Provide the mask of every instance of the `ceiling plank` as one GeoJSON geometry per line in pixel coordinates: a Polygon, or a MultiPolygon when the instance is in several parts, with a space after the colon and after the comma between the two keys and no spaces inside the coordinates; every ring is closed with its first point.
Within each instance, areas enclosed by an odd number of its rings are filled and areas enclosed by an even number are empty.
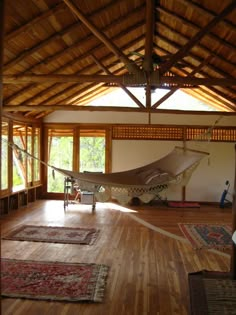
{"type": "Polygon", "coordinates": [[[96,26],[91,23],[81,11],[69,0],[63,0],[66,4],[82,23],[97,37],[100,41],[104,43],[106,47],[114,53],[126,66],[130,73],[139,73],[140,71],[139,67],[128,58],[104,33],[100,32],[96,26]]]}
{"type": "MultiPolygon", "coordinates": [[[[175,21],[182,25],[184,25],[191,30],[191,32],[195,33],[199,32],[200,29],[201,31],[201,27],[192,21],[188,20],[182,16],[180,16],[173,12],[165,8],[158,7],[157,11],[163,14],[170,19],[175,21]]],[[[215,41],[231,50],[236,48],[235,47],[235,46],[231,44],[227,41],[219,37],[213,33],[209,33],[205,35],[207,36],[209,40],[211,40],[215,41]]],[[[168,25],[162,21],[158,21],[158,24],[163,25],[163,26],[168,28],[172,33],[177,35],[179,33],[175,30],[177,29],[172,28],[168,25]]],[[[221,59],[224,59],[224,56],[221,56],[213,51],[212,50],[212,54],[221,59]]],[[[209,49],[203,42],[202,44],[198,44],[199,47],[204,47],[205,49],[209,49]]],[[[223,60],[226,62],[231,63],[229,60],[223,60]]]]}
{"type": "MultiPolygon", "coordinates": [[[[78,89],[78,84],[76,83],[63,89],[62,88],[60,84],[60,92],[55,93],[47,99],[49,101],[54,100],[59,96],[67,94],[65,93],[70,93],[71,90],[74,91],[76,86],[76,96],[74,92],[73,93],[70,97],[71,99],[76,97],[77,96],[77,99],[83,91],[84,90],[88,87],[88,89],[91,85],[84,87],[81,88],[83,89],[78,89]]],[[[55,84],[49,87],[38,93],[29,99],[28,99],[20,104],[22,105],[32,103],[36,99],[40,97],[42,97],[59,85],[59,83],[55,83],[55,84]]],[[[57,73],[63,71],[68,67],[73,66],[73,63],[69,62],[65,66],[60,68],[61,71],[57,71],[54,73],[57,73]]],[[[111,53],[110,53],[106,55],[101,59],[101,63],[104,60],[108,61],[111,57],[111,53]]],[[[94,66],[92,68],[91,65],[88,67],[83,69],[83,71],[93,72],[94,66]]],[[[87,53],[82,55],[80,58],[88,57],[91,52],[96,50],[94,49],[95,50],[91,50],[87,53]]],[[[9,104],[8,98],[4,103],[9,104]]],[[[130,46],[126,47],[123,47],[123,49],[128,49],[129,47],[130,46]]],[[[77,60],[77,59],[73,60],[76,64],[77,60]]],[[[62,100],[66,103],[67,101],[66,99],[62,100]]],[[[75,74],[79,75],[81,73],[79,72],[75,74]]],[[[123,67],[119,70],[123,71],[123,67]]],[[[140,38],[136,38],[137,41],[140,38]]],[[[141,35],[140,39],[140,41],[142,37],[141,35]]],[[[132,45],[132,41],[131,43],[129,45],[132,45]]],[[[97,46],[94,48],[98,48],[97,46]]],[[[91,94],[89,91],[87,92],[91,94]]],[[[35,85],[37,84],[36,82],[35,85]]]]}
{"type": "MultiPolygon", "coordinates": [[[[208,69],[215,72],[215,73],[221,77],[235,78],[229,73],[227,73],[217,67],[212,65],[213,64],[208,63],[205,68],[201,71],[201,75],[205,76],[204,77],[208,76],[208,69]]],[[[180,46],[174,42],[160,35],[159,34],[159,39],[160,37],[162,41],[169,46],[173,47],[175,50],[180,49],[180,46]]],[[[193,52],[192,51],[189,55],[189,56],[194,63],[193,64],[187,63],[190,68],[194,68],[195,67],[194,64],[195,62],[200,63],[202,62],[202,58],[200,58],[193,52]]],[[[202,45],[197,45],[202,48],[207,55],[212,54],[212,51],[203,47],[200,46],[202,45]]],[[[159,46],[156,46],[155,48],[160,50],[164,52],[162,53],[168,54],[168,52],[159,46]]],[[[172,29],[169,29],[166,25],[166,29],[168,32],[172,32],[172,29]]],[[[183,35],[179,34],[177,35],[180,36],[184,39],[185,38],[183,35]]],[[[215,56],[214,52],[213,55],[215,56]]],[[[229,87],[226,88],[229,89],[229,87]]]]}
{"type": "MultiPolygon", "coordinates": [[[[44,40],[41,40],[40,44],[35,46],[31,47],[31,49],[24,50],[24,52],[16,56],[17,57],[4,64],[4,72],[8,70],[15,65],[26,58],[37,52],[44,47],[45,47],[58,38],[63,40],[63,37],[73,32],[77,32],[79,24],[80,23],[76,22],[63,29],[58,33],[56,33],[44,40]]],[[[61,57],[66,53],[68,53],[72,51],[81,45],[81,39],[68,47],[66,47],[62,50],[42,61],[46,64],[61,57]]],[[[109,10],[116,2],[116,0],[113,0],[110,4],[96,11],[91,14],[93,16],[99,16],[99,14],[105,10],[109,10]]],[[[39,63],[33,66],[30,70],[35,70],[35,67],[39,66],[43,63],[42,62],[41,60],[39,63]]],[[[67,8],[63,2],[64,9],[67,8]]],[[[92,37],[88,36],[87,40],[88,40],[92,37]]],[[[137,10],[142,8],[140,6],[137,10]]],[[[35,24],[33,19],[32,23],[35,24]]],[[[53,10],[52,12],[56,13],[53,10]]]]}
{"type": "Polygon", "coordinates": [[[212,19],[208,24],[192,37],[192,39],[185,45],[178,51],[167,61],[160,67],[160,74],[162,74],[166,72],[178,61],[188,54],[189,50],[194,46],[208,33],[209,33],[214,26],[223,19],[236,8],[236,1],[234,0],[220,13],[220,14],[212,19]]]}
{"type": "MultiPolygon", "coordinates": [[[[205,7],[204,7],[199,4],[198,3],[187,0],[178,0],[176,1],[188,7],[190,7],[201,16],[207,16],[205,17],[213,18],[217,16],[216,14],[209,10],[205,7]]],[[[223,25],[232,30],[235,30],[235,25],[230,22],[230,21],[223,19],[222,20],[223,25]]],[[[209,0],[211,1],[213,0],[209,0]]]]}
{"type": "MultiPolygon", "coordinates": [[[[81,61],[86,58],[92,53],[95,53],[97,49],[101,48],[102,44],[101,42],[100,44],[93,47],[90,51],[83,54],[78,58],[71,61],[62,66],[58,69],[50,73],[62,73],[73,67],[74,64],[81,61]]],[[[69,53],[81,45],[81,40],[80,40],[69,47],[45,59],[44,62],[47,65],[53,64],[53,62],[62,57],[64,53],[69,53]]],[[[23,94],[29,93],[31,89],[35,87],[35,84],[31,84],[15,93],[9,97],[4,101],[5,104],[9,104],[17,98],[23,94]]],[[[26,70],[24,73],[31,72],[38,72],[42,71],[42,66],[41,62],[26,70]]],[[[122,32],[116,35],[112,40],[118,40],[122,37],[128,32],[132,32],[133,28],[131,27],[125,31],[127,32],[122,32]]],[[[114,26],[118,22],[115,19],[111,24],[105,27],[103,31],[105,31],[114,26]]],[[[142,7],[139,7],[130,14],[130,18],[133,18],[133,14],[139,14],[142,7]]],[[[108,60],[112,57],[111,53],[104,56],[104,60],[108,60]]],[[[83,39],[83,41],[89,41],[93,35],[90,35],[83,39]]],[[[139,24],[134,27],[141,27],[140,28],[144,25],[144,19],[139,24]]],[[[136,42],[142,39],[142,36],[139,38],[135,38],[136,42]]],[[[129,45],[129,48],[133,44],[133,40],[129,45]]],[[[32,102],[32,98],[26,101],[32,102]]],[[[127,49],[127,47],[122,47],[122,49],[127,49]]],[[[47,89],[45,89],[45,93],[47,93],[47,89]]],[[[88,69],[83,69],[84,71],[88,70],[88,69]]],[[[123,21],[125,22],[126,17],[123,21]]],[[[39,94],[41,97],[41,92],[39,94]]],[[[33,97],[34,99],[37,95],[33,97]]],[[[121,22],[121,19],[118,20],[121,22]]],[[[92,71],[92,68],[89,70],[92,71]]]]}
{"type": "Polygon", "coordinates": [[[61,3],[57,4],[48,10],[41,13],[37,16],[33,18],[33,19],[22,25],[17,27],[17,28],[10,32],[11,33],[6,34],[4,40],[7,42],[13,39],[19,35],[23,33],[28,31],[28,30],[32,29],[33,26],[54,14],[66,9],[64,3],[61,3]]]}

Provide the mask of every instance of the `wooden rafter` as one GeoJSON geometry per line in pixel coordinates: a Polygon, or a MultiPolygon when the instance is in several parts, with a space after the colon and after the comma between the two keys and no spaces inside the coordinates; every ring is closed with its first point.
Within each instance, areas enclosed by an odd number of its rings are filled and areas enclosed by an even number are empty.
{"type": "Polygon", "coordinates": [[[132,73],[139,73],[140,69],[137,67],[135,63],[130,62],[130,61],[124,53],[103,33],[99,31],[95,25],[89,21],[83,13],[69,0],[63,0],[66,4],[71,10],[87,28],[102,42],[106,45],[105,46],[117,56],[117,58],[120,58],[122,62],[126,65],[127,69],[132,73]]]}
{"type": "MultiPolygon", "coordinates": [[[[208,76],[208,69],[215,72],[218,75],[222,77],[227,77],[232,78],[234,77],[227,73],[226,73],[219,69],[215,66],[213,67],[210,62],[209,62],[204,69],[203,68],[200,74],[204,76],[204,77],[208,76]]],[[[175,49],[180,49],[180,46],[175,43],[174,43],[169,40],[168,40],[162,36],[159,35],[159,36],[163,42],[169,46],[171,46],[175,49]]],[[[197,56],[194,52],[190,52],[192,53],[189,53],[189,56],[193,62],[201,63],[202,61],[202,59],[197,56]]],[[[199,44],[197,45],[203,49],[204,49],[205,53],[214,55],[215,57],[215,54],[211,51],[208,49],[204,48],[199,44]]],[[[194,68],[194,65],[190,64],[186,64],[191,68],[194,68]]],[[[156,45],[156,49],[164,50],[159,47],[160,46],[157,47],[156,45]]],[[[168,28],[167,27],[167,31],[169,32],[173,31],[168,28]]],[[[180,36],[182,35],[178,34],[176,35],[180,36]]],[[[230,87],[227,87],[227,89],[230,89],[230,87]]],[[[165,51],[164,53],[169,53],[165,51]]]]}
{"type": "MultiPolygon", "coordinates": [[[[182,4],[183,5],[190,7],[200,15],[206,16],[207,17],[211,19],[215,18],[217,15],[211,11],[206,8],[195,2],[190,1],[186,0],[177,0],[177,2],[182,4]]],[[[223,19],[222,20],[221,22],[228,28],[235,29],[235,25],[234,25],[227,20],[223,19]]],[[[213,0],[209,0],[211,1],[213,0]]]]}
{"type": "MultiPolygon", "coordinates": [[[[161,13],[166,17],[169,19],[173,20],[178,23],[184,25],[188,28],[191,29],[192,32],[197,33],[201,30],[201,27],[191,21],[190,21],[182,16],[180,16],[165,8],[159,7],[157,9],[159,13],[161,13]]],[[[234,46],[225,40],[224,40],[215,34],[211,32],[210,32],[205,35],[211,40],[215,41],[231,50],[234,49],[234,46]]],[[[168,29],[169,32],[178,36],[183,37],[183,35],[182,35],[174,29],[169,26],[163,21],[158,21],[158,25],[160,25],[168,29]]],[[[222,56],[221,56],[213,51],[211,51],[212,55],[213,55],[218,58],[227,63],[232,64],[229,60],[224,60],[226,59],[222,56]]],[[[200,47],[203,49],[210,49],[203,43],[198,43],[198,47],[200,47]]]]}
{"type": "Polygon", "coordinates": [[[160,73],[162,74],[169,70],[174,64],[188,54],[189,50],[194,46],[207,34],[211,31],[213,27],[223,19],[236,8],[236,2],[233,0],[219,15],[214,17],[208,24],[197,33],[193,36],[193,37],[186,45],[182,46],[180,50],[171,57],[167,62],[162,65],[160,69],[160,73]]]}
{"type": "MultiPolygon", "coordinates": [[[[87,58],[91,53],[95,53],[103,44],[97,44],[94,48],[80,56],[80,57],[73,60],[67,63],[63,66],[51,73],[62,73],[68,69],[70,69],[76,63],[83,61],[83,59],[87,58]]],[[[59,52],[54,55],[49,57],[44,60],[45,64],[50,64],[61,57],[66,53],[70,53],[72,50],[78,48],[76,47],[82,44],[80,40],[69,47],[59,52]]],[[[9,104],[14,101],[18,97],[27,93],[37,85],[32,84],[26,87],[25,87],[10,97],[4,100],[4,104],[9,104]]],[[[39,63],[28,69],[26,71],[35,72],[39,72],[43,65],[39,62],[39,63]]],[[[115,41],[126,34],[122,32],[116,36],[111,40],[115,41]]],[[[132,18],[134,14],[139,13],[141,7],[138,7],[135,11],[131,13],[130,18],[132,18]]],[[[102,60],[110,60],[112,54],[106,54],[102,60]]],[[[93,35],[90,35],[83,39],[83,41],[89,41],[93,35]]],[[[39,93],[39,97],[48,92],[47,89],[44,89],[43,94],[39,93]]],[[[31,103],[35,96],[30,99],[28,99],[26,103],[31,103]]],[[[135,28],[143,26],[144,21],[139,24],[141,25],[136,25],[135,28]]],[[[134,29],[132,27],[128,29],[127,28],[126,32],[130,32],[134,29]]],[[[113,24],[103,30],[104,32],[114,25],[113,24]]],[[[92,71],[92,67],[84,70],[92,71]]],[[[142,39],[141,35],[140,38],[136,38],[137,41],[142,39]]],[[[132,46],[132,42],[128,45],[128,46],[132,46]]],[[[122,47],[122,49],[126,49],[126,47],[122,47]]],[[[52,87],[48,89],[52,90],[52,87]]],[[[113,22],[116,23],[116,21],[113,22]]]]}
{"type": "MultiPolygon", "coordinates": [[[[85,2],[72,0],[55,1],[51,6],[40,1],[32,3],[33,13],[33,19],[27,12],[23,21],[16,17],[13,24],[14,15],[20,8],[20,3],[15,10],[12,5],[7,8],[11,18],[5,23],[9,32],[5,36],[5,62],[3,75],[4,91],[4,101],[3,106],[8,105],[40,105],[47,105],[49,110],[26,112],[23,116],[39,117],[51,111],[52,106],[63,106],[65,110],[67,105],[86,105],[97,96],[107,93],[111,86],[121,86],[128,91],[127,86],[137,86],[144,87],[146,91],[146,103],[142,104],[131,95],[140,110],[144,108],[152,110],[151,103],[151,87],[161,88],[167,86],[171,88],[165,99],[180,87],[199,87],[192,90],[188,89],[187,93],[207,102],[219,109],[235,111],[235,95],[234,56],[233,52],[235,48],[234,41],[235,29],[232,12],[235,7],[232,0],[223,3],[213,11],[207,0],[203,5],[187,0],[176,0],[176,4],[182,4],[175,7],[166,2],[158,2],[154,0],[146,0],[129,3],[125,0],[112,0],[105,4],[101,3],[94,6],[85,2]],[[160,74],[153,69],[153,45],[155,54],[160,57],[160,74]],[[180,61],[176,59],[169,72],[161,72],[180,50],[180,61]],[[207,25],[202,29],[198,14],[199,12],[207,25]],[[200,69],[199,67],[209,55],[214,57],[200,69]],[[90,54],[98,57],[96,63],[102,71],[91,61],[90,54]],[[140,57],[130,54],[131,50],[140,53],[140,57]],[[192,75],[198,69],[196,78],[192,75]],[[66,75],[65,79],[57,75],[66,75]],[[46,75],[46,82],[41,75],[46,75]],[[78,34],[79,27],[83,30],[78,34]],[[66,20],[60,20],[63,15],[66,20]],[[31,36],[35,31],[37,36],[31,36]],[[190,34],[195,34],[191,40],[190,34]],[[85,25],[90,32],[86,32],[85,25]],[[21,42],[17,44],[18,37],[21,42]],[[77,9],[80,17],[76,14],[77,9]],[[92,81],[90,76],[95,77],[92,81]],[[220,22],[220,27],[216,24],[220,22]]],[[[158,107],[163,99],[152,106],[158,107]]]]}
{"type": "Polygon", "coordinates": [[[5,34],[4,41],[7,42],[13,39],[19,35],[23,33],[28,31],[28,30],[32,29],[32,27],[38,23],[42,22],[45,18],[46,19],[52,15],[57,13],[62,10],[65,10],[65,7],[63,3],[59,3],[53,7],[43,12],[31,20],[10,32],[11,33],[5,34]]]}
{"type": "MultiPolygon", "coordinates": [[[[26,50],[8,62],[4,64],[4,72],[15,66],[16,64],[30,56],[34,53],[37,53],[41,49],[48,46],[52,43],[57,39],[63,40],[63,38],[72,32],[76,32],[80,24],[78,21],[74,23],[63,29],[60,33],[56,33],[45,39],[40,42],[40,44],[34,46],[26,50]]],[[[61,11],[63,5],[64,9],[67,8],[63,2],[61,5],[54,9],[50,10],[44,15],[40,17],[34,19],[25,25],[22,26],[22,32],[27,30],[33,27],[37,23],[50,16],[58,12],[58,7],[61,11]]],[[[48,63],[53,60],[55,60],[61,57],[66,53],[69,53],[81,45],[81,39],[72,45],[65,47],[54,55],[44,60],[44,63],[48,63]]],[[[115,2],[114,0],[110,5],[103,8],[94,13],[95,16],[99,15],[103,9],[108,9],[115,2]]],[[[16,30],[8,35],[12,39],[16,31],[16,36],[21,33],[16,30]]],[[[30,70],[32,71],[38,65],[34,65],[30,70]]]]}

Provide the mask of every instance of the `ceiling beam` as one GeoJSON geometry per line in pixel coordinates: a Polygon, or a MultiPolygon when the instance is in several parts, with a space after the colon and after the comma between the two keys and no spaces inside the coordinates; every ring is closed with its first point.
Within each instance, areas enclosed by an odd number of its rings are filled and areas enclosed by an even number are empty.
{"type": "Polygon", "coordinates": [[[211,115],[217,115],[219,114],[223,116],[236,116],[236,112],[232,112],[214,111],[210,112],[202,111],[174,110],[158,109],[152,108],[148,109],[146,108],[130,107],[108,106],[97,106],[71,105],[63,104],[53,105],[46,104],[42,105],[7,105],[3,106],[3,114],[5,117],[6,113],[15,111],[22,112],[35,111],[33,112],[58,111],[82,111],[95,112],[99,111],[126,112],[143,112],[150,113],[148,112],[157,113],[171,113],[184,115],[185,114],[189,114],[196,115],[194,114],[211,115]]]}
{"type": "Polygon", "coordinates": [[[210,32],[215,25],[222,20],[230,13],[236,8],[236,1],[234,0],[222,11],[222,12],[211,20],[208,24],[192,37],[192,39],[185,45],[178,51],[166,62],[160,67],[160,74],[163,74],[169,70],[176,62],[180,60],[188,54],[189,50],[199,42],[206,34],[210,32]]]}
{"type": "MultiPolygon", "coordinates": [[[[132,74],[118,75],[88,75],[90,74],[85,75],[81,74],[81,75],[50,74],[44,75],[37,74],[9,75],[3,75],[3,83],[7,84],[34,83],[45,83],[49,82],[66,83],[74,82],[79,83],[91,82],[104,83],[121,83],[127,86],[132,86],[146,84],[146,77],[143,72],[136,76],[132,74]]],[[[150,85],[160,86],[163,84],[176,84],[182,87],[185,85],[201,85],[210,86],[214,85],[225,86],[236,86],[236,78],[199,78],[193,77],[171,76],[162,76],[159,78],[157,71],[151,73],[150,80],[150,85]]]]}
{"type": "Polygon", "coordinates": [[[146,76],[146,80],[147,84],[146,89],[146,107],[149,108],[151,107],[151,87],[149,78],[150,74],[153,70],[153,63],[152,59],[153,49],[154,27],[154,22],[155,4],[155,0],[146,0],[146,28],[145,49],[145,53],[142,67],[145,72],[146,76]]]}
{"type": "Polygon", "coordinates": [[[104,43],[104,45],[118,57],[126,66],[130,73],[139,73],[140,71],[139,67],[128,58],[104,33],[100,32],[96,26],[86,18],[86,16],[69,0],[63,0],[65,3],[71,10],[82,23],[97,37],[100,41],[104,43]]]}
{"type": "Polygon", "coordinates": [[[154,4],[155,0],[146,0],[146,28],[145,47],[145,53],[143,63],[143,68],[145,71],[152,72],[153,70],[153,63],[152,59],[153,49],[154,26],[154,20],[155,6],[154,4]]]}

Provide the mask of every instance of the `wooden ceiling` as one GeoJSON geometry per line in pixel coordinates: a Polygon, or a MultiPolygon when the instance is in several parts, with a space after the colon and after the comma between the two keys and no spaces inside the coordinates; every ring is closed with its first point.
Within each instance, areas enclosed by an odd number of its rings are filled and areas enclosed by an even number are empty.
{"type": "MultiPolygon", "coordinates": [[[[3,112],[19,113],[26,117],[40,119],[55,110],[85,110],[93,99],[110,91],[114,85],[120,87],[137,103],[137,110],[144,111],[150,110],[155,111],[164,99],[151,106],[152,89],[160,87],[171,88],[168,97],[180,88],[197,98],[212,105],[219,111],[236,112],[236,26],[236,0],[129,0],[6,0],[5,5],[4,21],[3,80],[3,112]],[[143,86],[146,91],[146,99],[144,104],[137,100],[128,90],[129,86],[143,86]]],[[[95,107],[101,111],[103,107],[95,107]]]]}

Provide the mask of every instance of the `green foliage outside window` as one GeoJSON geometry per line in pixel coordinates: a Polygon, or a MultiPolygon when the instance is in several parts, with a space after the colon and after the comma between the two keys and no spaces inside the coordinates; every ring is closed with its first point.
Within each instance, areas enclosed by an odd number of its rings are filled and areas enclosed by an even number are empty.
{"type": "MultiPolygon", "coordinates": [[[[86,171],[97,172],[105,172],[105,137],[80,137],[80,172],[86,171]]],[[[48,163],[53,166],[64,169],[72,170],[73,152],[73,136],[52,136],[49,151],[49,159],[48,163]]],[[[51,168],[48,168],[48,192],[64,192],[64,176],[57,172],[53,172],[51,168]]]]}
{"type": "Polygon", "coordinates": [[[80,137],[80,172],[86,171],[97,172],[104,172],[105,170],[105,138],[103,137],[80,137]]]}
{"type": "MultiPolygon", "coordinates": [[[[71,136],[65,137],[61,137],[53,136],[52,138],[51,145],[49,149],[49,164],[56,167],[69,170],[72,170],[73,147],[73,137],[71,136]]],[[[51,168],[48,168],[48,192],[63,192],[64,190],[64,176],[61,174],[57,172],[53,172],[51,168]]]]}

